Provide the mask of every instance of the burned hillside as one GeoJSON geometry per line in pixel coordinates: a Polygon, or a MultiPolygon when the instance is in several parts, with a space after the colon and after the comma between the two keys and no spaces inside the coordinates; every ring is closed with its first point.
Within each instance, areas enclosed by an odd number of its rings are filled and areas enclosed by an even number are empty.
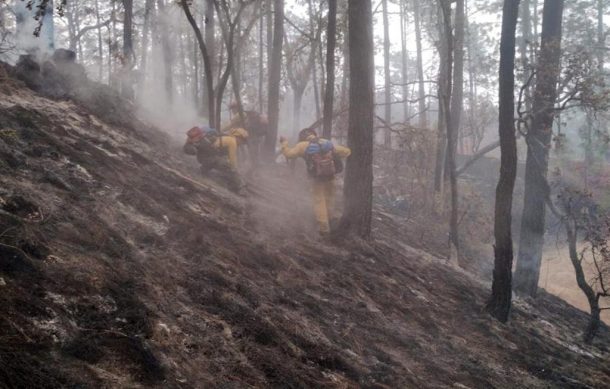
{"type": "Polygon", "coordinates": [[[236,196],[214,181],[201,177],[195,163],[181,154],[180,145],[152,126],[136,118],[128,103],[104,87],[87,81],[59,96],[19,80],[19,70],[3,64],[0,111],[0,386],[10,388],[28,387],[299,388],[324,387],[343,388],[450,387],[490,388],[606,387],[610,379],[609,332],[605,326],[592,346],[584,346],[579,339],[588,315],[546,293],[534,302],[517,301],[509,325],[501,324],[482,311],[490,286],[416,246],[419,238],[411,234],[408,219],[384,211],[374,213],[374,241],[331,244],[319,240],[308,220],[309,202],[305,190],[293,190],[288,167],[271,166],[250,181],[247,196],[236,196]]]}

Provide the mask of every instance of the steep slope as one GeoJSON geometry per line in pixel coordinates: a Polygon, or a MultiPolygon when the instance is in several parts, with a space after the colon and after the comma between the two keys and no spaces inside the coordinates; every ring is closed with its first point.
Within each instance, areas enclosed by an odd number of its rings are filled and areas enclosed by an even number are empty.
{"type": "Polygon", "coordinates": [[[194,162],[181,156],[178,146],[153,127],[132,117],[128,106],[106,88],[90,84],[87,90],[49,99],[11,79],[12,68],[7,68],[0,94],[0,387],[157,387],[206,388],[287,387],[298,388],[325,387],[343,388],[454,387],[490,388],[607,387],[610,377],[607,327],[593,347],[584,347],[578,340],[587,315],[551,296],[543,295],[535,305],[517,301],[510,325],[499,325],[481,310],[490,287],[421,250],[409,236],[407,222],[385,213],[376,213],[374,243],[347,242],[340,247],[318,242],[311,226],[306,186],[281,166],[271,167],[250,180],[250,195],[242,199],[198,175],[194,162]]]}

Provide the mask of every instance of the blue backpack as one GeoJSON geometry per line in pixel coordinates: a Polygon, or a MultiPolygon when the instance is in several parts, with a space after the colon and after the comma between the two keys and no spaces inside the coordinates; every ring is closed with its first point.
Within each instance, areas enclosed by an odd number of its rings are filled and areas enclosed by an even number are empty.
{"type": "Polygon", "coordinates": [[[340,158],[335,154],[334,146],[331,141],[316,138],[311,140],[305,151],[305,157],[304,157],[307,167],[307,171],[312,178],[320,180],[328,180],[333,178],[336,174],[341,172],[342,168],[342,164],[340,158]]]}

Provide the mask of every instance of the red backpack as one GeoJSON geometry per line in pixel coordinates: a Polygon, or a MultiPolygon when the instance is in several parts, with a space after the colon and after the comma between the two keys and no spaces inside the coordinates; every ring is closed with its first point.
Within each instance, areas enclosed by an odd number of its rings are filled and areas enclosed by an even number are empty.
{"type": "Polygon", "coordinates": [[[319,138],[312,139],[305,152],[305,159],[307,166],[307,171],[312,178],[320,180],[331,180],[336,174],[340,172],[337,168],[335,158],[334,146],[331,141],[324,140],[322,143],[319,138]]]}

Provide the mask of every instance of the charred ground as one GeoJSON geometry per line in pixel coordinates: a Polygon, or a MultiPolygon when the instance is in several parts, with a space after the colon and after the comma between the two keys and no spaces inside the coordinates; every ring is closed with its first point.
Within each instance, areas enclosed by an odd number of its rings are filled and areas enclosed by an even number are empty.
{"type": "Polygon", "coordinates": [[[588,316],[560,300],[545,294],[534,303],[517,301],[509,325],[499,324],[482,311],[490,285],[457,270],[433,255],[410,221],[377,211],[374,227],[377,240],[369,244],[350,242],[341,247],[318,242],[308,222],[309,202],[306,190],[280,165],[251,178],[249,197],[238,197],[198,175],[195,163],[181,156],[178,145],[155,128],[133,117],[132,110],[107,88],[87,82],[68,88],[60,95],[48,94],[40,84],[24,84],[15,77],[30,80],[11,67],[3,64],[0,105],[0,383],[6,387],[338,387],[481,387],[606,387],[610,381],[609,332],[605,327],[593,346],[583,346],[579,340],[588,316]]]}

